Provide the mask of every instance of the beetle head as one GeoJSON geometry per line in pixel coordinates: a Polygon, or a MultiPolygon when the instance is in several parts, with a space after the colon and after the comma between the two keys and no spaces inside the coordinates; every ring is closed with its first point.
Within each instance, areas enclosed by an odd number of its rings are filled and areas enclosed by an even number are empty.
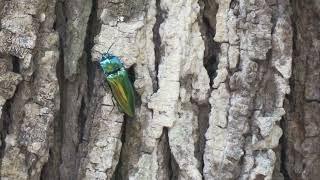
{"type": "Polygon", "coordinates": [[[100,62],[100,66],[105,74],[107,75],[112,74],[116,72],[125,66],[123,64],[122,62],[118,57],[113,55],[109,53],[106,53],[102,55],[100,62]]]}

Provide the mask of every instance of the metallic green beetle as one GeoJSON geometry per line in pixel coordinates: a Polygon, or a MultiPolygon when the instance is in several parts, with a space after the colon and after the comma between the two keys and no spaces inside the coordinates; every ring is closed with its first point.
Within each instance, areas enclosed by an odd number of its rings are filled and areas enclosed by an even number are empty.
{"type": "Polygon", "coordinates": [[[100,61],[100,66],[102,69],[106,79],[106,81],[108,84],[116,101],[117,101],[119,108],[128,115],[128,116],[133,117],[135,113],[135,101],[134,90],[132,85],[129,79],[128,74],[125,68],[123,63],[120,58],[116,56],[109,53],[104,53],[100,61]]]}

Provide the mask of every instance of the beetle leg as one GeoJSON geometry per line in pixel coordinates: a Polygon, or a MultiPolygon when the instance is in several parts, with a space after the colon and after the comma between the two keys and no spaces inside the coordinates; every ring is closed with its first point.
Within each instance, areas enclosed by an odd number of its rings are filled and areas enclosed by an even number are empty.
{"type": "MultiPolygon", "coordinates": [[[[109,91],[108,90],[106,86],[106,83],[109,87],[110,90],[111,88],[108,83],[107,84],[104,80],[102,83],[102,85],[105,91],[109,91]]],[[[111,110],[109,114],[111,114],[113,111],[115,106],[116,106],[114,102],[114,98],[113,95],[111,99],[113,104],[113,105],[111,110]]]]}
{"type": "Polygon", "coordinates": [[[115,103],[114,101],[114,97],[112,97],[113,106],[111,111],[109,112],[112,113],[113,111],[115,106],[117,106],[119,112],[123,113],[122,109],[119,107],[118,103],[115,103]]]}
{"type": "Polygon", "coordinates": [[[113,99],[114,100],[114,96],[113,98],[112,97],[113,101],[112,99],[114,106],[117,106],[119,112],[123,113],[123,111],[117,102],[115,103],[114,103],[113,99]]]}
{"type": "Polygon", "coordinates": [[[112,105],[112,110],[110,111],[110,115],[113,111],[115,106],[114,99],[114,97],[110,98],[112,99],[113,107],[112,105]]]}
{"type": "MultiPolygon", "coordinates": [[[[106,84],[108,84],[104,81],[103,80],[101,84],[105,91],[107,91],[106,84]]],[[[109,87],[110,89],[110,86],[109,87]]]]}
{"type": "Polygon", "coordinates": [[[102,85],[105,91],[107,91],[107,89],[104,83],[102,84],[104,85],[102,85]]]}
{"type": "MultiPolygon", "coordinates": [[[[122,113],[125,113],[123,111],[119,106],[117,102],[114,102],[115,100],[113,96],[112,96],[111,100],[112,99],[113,106],[111,112],[110,110],[110,115],[113,111],[115,106],[119,107],[118,108],[118,111],[122,113]]],[[[112,91],[112,90],[109,84],[108,83],[103,83],[103,88],[104,86],[105,91],[107,91],[107,89],[105,85],[106,84],[107,84],[110,90],[112,91]]]]}

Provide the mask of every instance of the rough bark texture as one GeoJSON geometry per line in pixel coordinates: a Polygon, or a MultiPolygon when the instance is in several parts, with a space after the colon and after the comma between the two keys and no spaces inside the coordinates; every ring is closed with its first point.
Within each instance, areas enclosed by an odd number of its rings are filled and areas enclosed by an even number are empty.
{"type": "Polygon", "coordinates": [[[270,179],[317,180],[320,175],[320,28],[320,2],[316,0],[129,0],[0,0],[1,13],[0,46],[0,116],[1,146],[0,179],[34,180],[39,179],[60,180],[118,180],[125,179],[148,180],[257,179],[270,179]],[[97,61],[115,41],[110,51],[122,59],[134,83],[136,98],[136,117],[130,118],[121,113],[113,103],[111,91],[106,85],[97,61]]]}

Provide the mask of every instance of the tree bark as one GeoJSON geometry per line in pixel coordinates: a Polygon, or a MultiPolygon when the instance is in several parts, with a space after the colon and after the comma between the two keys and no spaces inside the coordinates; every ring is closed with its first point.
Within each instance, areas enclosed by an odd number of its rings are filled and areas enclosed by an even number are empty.
{"type": "Polygon", "coordinates": [[[1,136],[0,179],[35,180],[41,179],[50,180],[123,180],[127,179],[146,180],[184,180],[271,179],[316,180],[320,175],[320,54],[320,1],[312,0],[125,0],[0,0],[1,17],[0,42],[0,124],[1,136]],[[114,43],[110,51],[122,59],[133,81],[136,95],[136,114],[133,119],[125,115],[113,103],[112,94],[98,65],[101,55],[114,43]]]}

